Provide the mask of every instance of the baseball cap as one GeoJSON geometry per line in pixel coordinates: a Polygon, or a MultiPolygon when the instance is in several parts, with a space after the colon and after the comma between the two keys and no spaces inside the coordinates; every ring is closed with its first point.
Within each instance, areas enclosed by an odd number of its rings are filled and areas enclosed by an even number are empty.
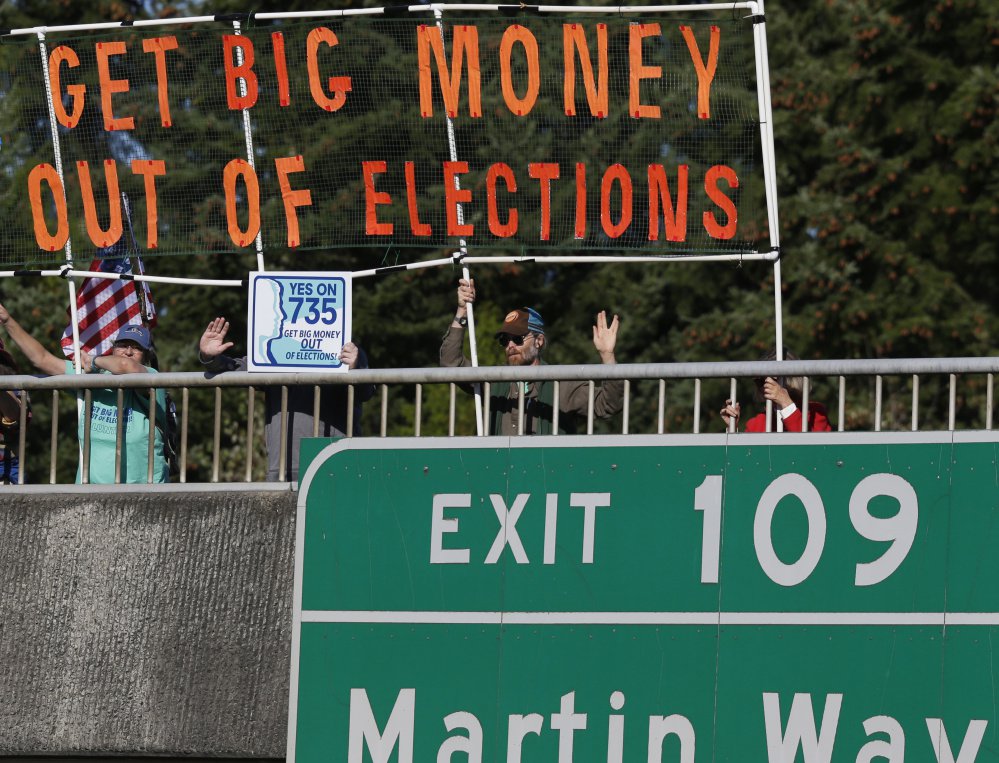
{"type": "Polygon", "coordinates": [[[123,341],[132,341],[147,351],[151,349],[153,344],[150,332],[147,327],[135,324],[131,324],[122,328],[118,333],[114,341],[115,343],[123,341]]]}
{"type": "Polygon", "coordinates": [[[544,322],[540,314],[532,308],[525,307],[513,310],[507,314],[501,327],[496,336],[503,334],[524,335],[529,333],[544,334],[544,322]]]}

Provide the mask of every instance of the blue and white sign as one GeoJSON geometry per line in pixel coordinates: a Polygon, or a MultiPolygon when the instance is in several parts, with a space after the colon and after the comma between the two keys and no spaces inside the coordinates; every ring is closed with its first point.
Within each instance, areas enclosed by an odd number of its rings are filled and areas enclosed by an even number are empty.
{"type": "Polygon", "coordinates": [[[340,361],[342,347],[351,340],[351,274],[322,272],[251,272],[250,277],[248,336],[248,371],[275,371],[284,370],[304,372],[347,371],[347,365],[340,361]]]}

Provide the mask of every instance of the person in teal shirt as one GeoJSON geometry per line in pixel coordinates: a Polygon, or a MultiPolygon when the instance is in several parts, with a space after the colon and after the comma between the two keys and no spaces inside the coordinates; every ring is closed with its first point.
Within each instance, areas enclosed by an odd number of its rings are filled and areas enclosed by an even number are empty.
{"type": "MultiPolygon", "coordinates": [[[[124,420],[121,465],[121,483],[148,483],[149,395],[147,390],[131,388],[124,390],[122,412],[124,420]]],[[[118,409],[116,389],[93,389],[90,424],[90,455],[89,482],[93,484],[115,483],[115,450],[118,409]]],[[[81,369],[87,373],[117,374],[136,373],[157,373],[149,364],[153,344],[149,329],[139,325],[127,325],[117,333],[110,355],[93,356],[81,351],[81,369]]],[[[49,352],[9,315],[7,310],[0,303],[0,325],[5,327],[11,339],[38,370],[49,375],[76,373],[74,363],[49,352]]],[[[155,396],[157,426],[154,435],[153,482],[168,482],[169,474],[160,425],[166,422],[165,390],[159,389],[155,396]]],[[[85,422],[81,416],[78,430],[82,453],[85,422]]],[[[82,459],[76,482],[82,482],[82,459]]],[[[77,397],[84,398],[82,390],[77,397]]]]}

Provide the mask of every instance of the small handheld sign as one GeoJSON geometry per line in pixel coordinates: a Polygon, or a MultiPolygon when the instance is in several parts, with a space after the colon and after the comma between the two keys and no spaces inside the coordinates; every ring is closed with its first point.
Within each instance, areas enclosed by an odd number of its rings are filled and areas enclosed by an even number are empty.
{"type": "Polygon", "coordinates": [[[250,279],[248,329],[248,371],[275,371],[286,370],[300,372],[347,371],[347,366],[340,361],[342,347],[351,340],[351,274],[323,272],[251,272],[250,279]]]}

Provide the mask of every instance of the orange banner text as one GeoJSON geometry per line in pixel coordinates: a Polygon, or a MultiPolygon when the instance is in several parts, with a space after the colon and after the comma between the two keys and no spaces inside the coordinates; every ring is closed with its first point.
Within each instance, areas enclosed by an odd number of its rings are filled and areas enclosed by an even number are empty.
{"type": "MultiPolygon", "coordinates": [[[[503,32],[497,48],[481,44],[476,25],[455,25],[449,55],[439,27],[421,24],[414,27],[417,64],[413,79],[412,104],[423,118],[433,118],[435,93],[441,98],[448,116],[459,118],[462,90],[470,118],[485,117],[482,101],[482,74],[498,70],[504,107],[517,117],[528,117],[538,104],[545,48],[561,47],[563,112],[568,118],[582,114],[607,119],[613,105],[637,119],[661,119],[661,107],[655,103],[657,91],[667,86],[661,59],[657,59],[655,39],[670,35],[686,48],[696,80],[696,112],[699,119],[711,118],[711,90],[720,56],[721,29],[713,24],[706,32],[686,25],[664,26],[658,23],[631,23],[625,41],[610,41],[607,24],[564,23],[559,39],[539,38],[527,25],[511,24],[503,32]],[[626,61],[627,103],[609,103],[609,64],[611,60],[626,61]],[[523,71],[512,62],[524,59],[523,71]]],[[[176,35],[143,39],[140,51],[123,40],[97,41],[92,59],[67,43],[54,47],[47,58],[51,84],[51,106],[58,122],[68,130],[79,126],[94,76],[82,66],[81,58],[96,62],[97,93],[105,131],[136,130],[136,118],[120,104],[134,87],[128,78],[113,75],[138,56],[152,68],[160,126],[169,129],[175,124],[169,95],[170,71],[185,54],[176,35]]],[[[229,110],[252,109],[265,93],[272,93],[281,109],[293,106],[284,33],[272,32],[269,46],[261,46],[245,35],[221,34],[219,56],[229,110]],[[272,59],[266,67],[258,66],[258,56],[268,56],[272,59]],[[273,77],[275,81],[262,83],[263,77],[273,77]]],[[[352,77],[337,68],[346,64],[337,47],[348,43],[326,26],[310,29],[305,42],[305,69],[312,106],[333,114],[343,108],[353,88],[352,77]]]]}
{"type": "MultiPolygon", "coordinates": [[[[720,164],[709,167],[702,177],[691,178],[688,165],[651,164],[636,178],[620,163],[597,169],[580,162],[565,168],[554,162],[529,163],[519,176],[508,164],[498,162],[472,170],[466,161],[442,161],[438,184],[418,186],[417,177],[427,178],[425,170],[418,173],[414,162],[363,161],[359,166],[364,205],[363,234],[369,237],[390,237],[397,234],[422,238],[445,235],[473,240],[525,237],[520,222],[529,215],[540,242],[572,235],[580,241],[601,234],[612,240],[639,233],[650,241],[686,242],[688,238],[688,210],[695,193],[697,209],[703,209],[699,223],[710,238],[726,241],[735,237],[738,224],[737,193],[739,178],[731,167],[720,164]],[[573,193],[572,213],[571,230],[553,230],[553,194],[573,193]],[[430,210],[430,198],[442,198],[443,209],[430,210]],[[408,220],[408,231],[395,231],[399,220],[408,220]],[[435,229],[430,220],[444,220],[444,230],[435,229]],[[588,230],[592,224],[598,212],[599,230],[588,230]]],[[[28,173],[27,186],[36,245],[45,252],[63,248],[70,237],[70,219],[83,219],[88,240],[97,248],[108,248],[120,240],[124,232],[120,193],[125,178],[145,209],[145,249],[157,249],[159,222],[157,180],[168,173],[163,160],[133,160],[123,179],[115,159],[107,159],[93,168],[87,161],[78,161],[66,181],[75,185],[69,198],[79,198],[83,209],[70,209],[62,178],[50,164],[39,164],[28,173]]],[[[251,247],[261,228],[261,192],[256,170],[245,159],[235,158],[225,165],[218,180],[224,195],[225,223],[229,239],[236,248],[251,247]]],[[[273,161],[284,213],[285,243],[290,248],[301,246],[300,216],[307,215],[314,203],[303,156],[278,157],[273,161]]],[[[137,237],[143,232],[141,222],[136,221],[137,237]]]]}
{"type": "MultiPolygon", "coordinates": [[[[83,208],[71,210],[62,178],[53,166],[45,163],[34,166],[26,179],[36,245],[42,250],[51,252],[64,247],[69,239],[71,212],[74,219],[83,218],[88,239],[96,248],[106,248],[118,243],[124,232],[118,163],[113,159],[107,159],[93,171],[88,161],[76,162],[76,173],[67,173],[67,182],[74,184],[83,208]]],[[[225,217],[229,238],[236,247],[250,247],[261,228],[260,191],[256,171],[244,158],[230,160],[223,170],[219,181],[225,197],[225,217]]],[[[275,158],[274,165],[284,210],[287,247],[294,248],[300,246],[299,217],[301,208],[312,206],[312,195],[298,175],[306,170],[302,156],[275,158]]],[[[146,211],[144,248],[157,249],[159,220],[157,180],[168,172],[163,160],[131,160],[130,171],[134,179],[130,189],[142,188],[139,198],[146,211]]],[[[137,221],[137,238],[143,230],[137,221]]]]}
{"type": "MultiPolygon", "coordinates": [[[[539,241],[552,239],[552,196],[555,185],[569,183],[575,195],[573,236],[581,241],[594,233],[587,230],[590,214],[598,209],[601,232],[611,239],[618,239],[628,231],[644,211],[643,230],[649,241],[685,242],[688,235],[687,215],[692,184],[687,164],[669,168],[660,164],[649,164],[644,177],[634,178],[622,164],[612,164],[598,174],[581,162],[564,171],[558,163],[530,163],[526,175],[537,184],[537,205],[540,218],[539,241]],[[635,192],[638,184],[648,207],[639,210],[635,192]]],[[[468,162],[442,162],[441,180],[447,235],[469,239],[486,237],[507,238],[517,235],[524,211],[515,204],[519,188],[514,170],[506,163],[494,163],[477,171],[475,183],[460,179],[471,171],[468,162]],[[486,226],[466,222],[472,218],[485,219],[486,226]],[[458,205],[462,205],[464,222],[459,222],[458,205]]],[[[378,188],[379,177],[391,171],[386,161],[361,162],[365,196],[365,234],[369,236],[394,236],[396,224],[388,221],[393,207],[406,205],[411,236],[426,237],[434,235],[427,210],[419,207],[419,198],[427,198],[426,188],[418,188],[414,162],[404,162],[405,198],[378,188]]],[[[740,186],[735,170],[725,165],[713,165],[702,178],[695,179],[712,207],[703,211],[700,222],[709,237],[720,240],[734,239],[738,224],[738,212],[733,192],[740,186]]]]}
{"type": "MultiPolygon", "coordinates": [[[[665,29],[658,23],[636,23],[629,26],[627,51],[609,50],[607,24],[599,23],[589,27],[579,23],[564,23],[562,31],[562,55],[563,109],[566,116],[577,117],[577,73],[581,76],[586,112],[594,118],[609,117],[609,59],[627,59],[628,89],[627,114],[635,119],[661,119],[661,107],[644,101],[654,99],[655,88],[664,87],[663,65],[657,64],[653,40],[669,32],[678,33],[688,51],[697,82],[697,116],[701,119],[711,118],[711,87],[716,73],[720,49],[721,29],[713,24],[700,44],[693,28],[685,25],[665,29]],[[707,50],[701,51],[705,41],[707,50]]],[[[434,25],[420,25],[417,29],[420,115],[424,118],[434,117],[433,100],[435,80],[448,117],[460,117],[459,96],[464,81],[468,117],[483,118],[482,89],[483,66],[478,29],[474,24],[454,26],[449,65],[441,29],[434,25]]],[[[503,102],[510,113],[520,117],[529,116],[538,101],[541,77],[541,45],[552,45],[552,40],[539,40],[529,27],[513,23],[504,31],[497,52],[503,102]],[[525,73],[515,78],[512,62],[517,55],[526,62],[525,73]]]]}

